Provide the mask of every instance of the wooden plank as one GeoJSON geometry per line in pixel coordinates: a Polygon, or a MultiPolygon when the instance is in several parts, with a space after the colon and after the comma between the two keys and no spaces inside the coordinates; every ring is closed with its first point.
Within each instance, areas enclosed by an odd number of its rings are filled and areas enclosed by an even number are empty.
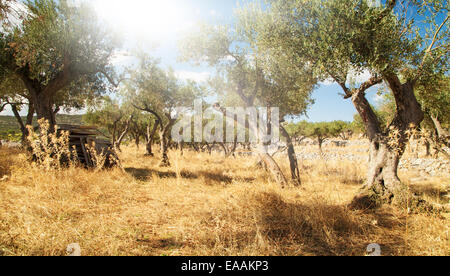
{"type": "Polygon", "coordinates": [[[83,151],[86,162],[86,164],[88,167],[92,167],[93,166],[92,162],[89,157],[88,154],[87,149],[86,151],[85,145],[83,139],[84,138],[80,138],[81,143],[81,147],[83,151]]]}
{"type": "Polygon", "coordinates": [[[97,127],[91,126],[74,125],[66,124],[59,124],[58,127],[60,129],[67,130],[76,129],[93,130],[97,130],[97,127]]]}

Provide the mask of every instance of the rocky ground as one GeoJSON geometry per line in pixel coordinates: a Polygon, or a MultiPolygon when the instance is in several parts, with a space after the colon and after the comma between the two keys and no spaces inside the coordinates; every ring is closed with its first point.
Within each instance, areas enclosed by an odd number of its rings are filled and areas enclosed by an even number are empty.
{"type": "MultiPolygon", "coordinates": [[[[320,154],[318,148],[318,142],[310,140],[305,140],[296,150],[299,160],[313,161],[322,159],[327,161],[340,160],[359,162],[368,162],[369,143],[363,140],[349,141],[327,141],[323,146],[323,154],[320,154]]],[[[422,174],[425,174],[430,176],[445,175],[450,175],[450,162],[446,157],[441,157],[436,159],[429,157],[422,157],[416,158],[409,154],[405,154],[399,165],[400,171],[415,170],[422,174]]]]}
{"type": "MultiPolygon", "coordinates": [[[[334,140],[329,140],[323,143],[323,154],[319,154],[318,141],[311,139],[305,139],[296,147],[296,151],[299,161],[313,161],[318,160],[333,161],[337,161],[341,160],[355,162],[368,162],[369,144],[367,140],[354,140],[350,141],[334,140]]],[[[450,161],[443,157],[437,159],[425,157],[417,158],[406,153],[400,163],[399,168],[401,171],[414,170],[430,176],[445,175],[450,175],[450,161]]],[[[9,148],[16,148],[21,146],[21,144],[16,142],[5,141],[1,140],[0,143],[0,147],[9,148]]],[[[240,155],[253,155],[249,152],[240,152],[240,155]]],[[[217,148],[217,152],[221,152],[221,148],[217,148]]]]}
{"type": "Polygon", "coordinates": [[[443,175],[447,174],[448,176],[450,173],[450,160],[443,158],[436,159],[424,158],[404,158],[401,161],[399,166],[400,170],[416,170],[422,173],[427,174],[431,176],[443,175]]]}
{"type": "Polygon", "coordinates": [[[21,143],[8,141],[6,140],[0,140],[0,147],[11,148],[17,148],[21,147],[21,143]]]}

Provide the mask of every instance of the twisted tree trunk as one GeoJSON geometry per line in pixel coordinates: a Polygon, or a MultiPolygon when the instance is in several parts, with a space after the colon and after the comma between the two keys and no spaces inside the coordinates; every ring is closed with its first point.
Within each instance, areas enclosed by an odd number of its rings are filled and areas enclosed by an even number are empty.
{"type": "MultiPolygon", "coordinates": [[[[49,128],[48,132],[54,132],[56,124],[55,111],[53,110],[54,96],[57,92],[64,88],[80,76],[80,72],[73,71],[71,66],[66,65],[64,70],[60,72],[51,80],[45,85],[36,80],[29,77],[28,69],[21,68],[16,72],[23,82],[28,92],[33,103],[38,120],[45,119],[49,124],[49,128]]],[[[65,59],[63,63],[67,64],[69,60],[65,59]]]]}
{"type": "Polygon", "coordinates": [[[404,153],[409,139],[408,130],[419,125],[423,121],[424,117],[421,107],[414,94],[413,83],[409,82],[402,84],[396,75],[388,73],[385,77],[394,95],[397,104],[397,108],[393,122],[389,126],[387,133],[383,133],[378,119],[366,98],[364,91],[357,91],[353,96],[353,102],[365,125],[370,142],[370,155],[369,168],[366,182],[360,194],[352,202],[351,207],[359,209],[374,208],[386,203],[402,206],[413,206],[418,207],[422,202],[411,194],[406,186],[402,184],[398,176],[398,167],[400,160],[404,153]]]}
{"type": "Polygon", "coordinates": [[[282,135],[286,140],[287,145],[288,149],[288,156],[290,165],[291,175],[292,180],[295,186],[300,186],[301,184],[300,174],[297,157],[295,151],[294,145],[291,138],[289,134],[283,126],[280,126],[281,133],[282,135]]]}
{"type": "Polygon", "coordinates": [[[168,167],[171,165],[168,156],[169,145],[170,139],[169,135],[172,128],[176,121],[176,120],[172,119],[169,119],[168,123],[166,123],[160,131],[159,136],[160,134],[161,150],[161,160],[159,166],[162,167],[168,167]]]}
{"type": "Polygon", "coordinates": [[[56,124],[56,119],[55,114],[52,107],[53,105],[52,97],[48,95],[43,93],[38,93],[40,94],[34,94],[32,95],[37,117],[39,120],[44,119],[49,123],[50,129],[49,127],[49,132],[53,132],[55,128],[56,124]]]}
{"type": "Polygon", "coordinates": [[[181,156],[185,155],[184,154],[184,142],[180,141],[182,142],[178,142],[178,149],[180,152],[181,156]]]}
{"type": "Polygon", "coordinates": [[[146,142],[146,156],[154,156],[153,152],[152,151],[152,146],[154,142],[154,138],[158,127],[160,125],[159,121],[155,121],[155,122],[151,131],[151,124],[149,123],[147,127],[146,142]]]}
{"type": "MultiPolygon", "coordinates": [[[[257,153],[259,157],[264,164],[271,173],[276,182],[280,184],[284,188],[287,184],[287,180],[279,166],[273,158],[267,151],[267,146],[262,143],[258,146],[261,148],[257,153]]],[[[226,116],[230,119],[235,121],[235,117],[229,117],[229,115],[224,108],[222,108],[218,103],[214,105],[214,108],[226,116]]],[[[249,123],[244,123],[243,127],[247,128],[251,131],[258,134],[259,132],[256,126],[249,123]]],[[[244,101],[248,107],[252,106],[252,101],[244,97],[240,91],[238,93],[244,101]]],[[[247,143],[248,149],[251,150],[251,143],[247,143]]]]}
{"type": "Polygon", "coordinates": [[[131,123],[133,119],[133,116],[129,116],[131,117],[126,121],[125,128],[115,143],[114,146],[118,151],[121,151],[121,148],[120,148],[123,141],[123,140],[128,133],[131,123]]]}
{"type": "Polygon", "coordinates": [[[17,106],[17,104],[11,103],[9,103],[11,107],[11,109],[19,125],[22,135],[21,141],[24,146],[26,145],[27,138],[29,134],[29,132],[28,127],[32,126],[34,114],[34,106],[31,100],[29,100],[28,107],[28,111],[25,123],[24,123],[22,118],[19,113],[17,106]]]}
{"type": "Polygon", "coordinates": [[[450,144],[449,140],[450,138],[450,134],[447,130],[442,127],[442,125],[437,116],[431,115],[430,116],[435,126],[437,137],[437,145],[436,147],[438,152],[437,154],[438,156],[439,152],[443,154],[448,158],[449,158],[449,156],[447,152],[440,146],[443,145],[446,147],[450,148],[450,144]]]}

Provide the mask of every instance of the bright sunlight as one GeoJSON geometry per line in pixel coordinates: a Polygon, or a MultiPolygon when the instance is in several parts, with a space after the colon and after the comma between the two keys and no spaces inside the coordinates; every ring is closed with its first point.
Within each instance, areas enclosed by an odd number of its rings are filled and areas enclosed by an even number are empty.
{"type": "Polygon", "coordinates": [[[153,39],[159,39],[178,32],[187,26],[187,18],[186,9],[183,9],[177,1],[141,0],[130,0],[126,1],[114,0],[94,0],[94,6],[101,18],[105,20],[120,31],[128,34],[132,34],[142,36],[153,39]]]}

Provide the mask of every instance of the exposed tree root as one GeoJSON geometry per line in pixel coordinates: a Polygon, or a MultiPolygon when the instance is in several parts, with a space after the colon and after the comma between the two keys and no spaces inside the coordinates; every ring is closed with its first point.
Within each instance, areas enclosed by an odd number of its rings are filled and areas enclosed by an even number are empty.
{"type": "Polygon", "coordinates": [[[376,209],[386,204],[394,206],[398,208],[407,210],[410,213],[429,213],[431,212],[436,213],[445,212],[446,208],[441,205],[428,202],[421,197],[411,192],[407,186],[401,183],[395,190],[388,190],[383,185],[379,184],[368,188],[367,186],[363,187],[359,195],[355,197],[349,206],[350,209],[355,210],[365,210],[376,209]]]}

